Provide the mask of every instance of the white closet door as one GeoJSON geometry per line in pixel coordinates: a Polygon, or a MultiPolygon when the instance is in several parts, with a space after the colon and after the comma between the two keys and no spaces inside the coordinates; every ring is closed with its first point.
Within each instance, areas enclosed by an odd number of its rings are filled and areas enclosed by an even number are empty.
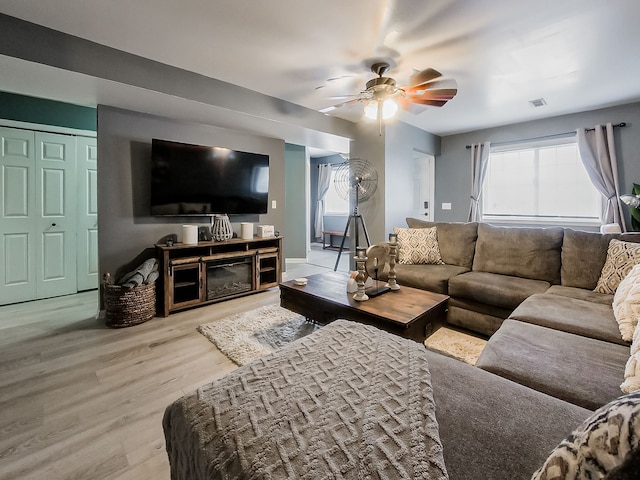
{"type": "Polygon", "coordinates": [[[77,229],[78,233],[77,258],[77,287],[79,291],[98,288],[99,284],[98,271],[98,265],[97,194],[97,142],[96,138],[77,137],[78,206],[78,216],[77,229]]]}
{"type": "Polygon", "coordinates": [[[37,298],[43,298],[73,293],[77,292],[76,243],[76,140],[74,136],[36,132],[36,229],[38,237],[36,254],[37,270],[36,286],[37,298]]]}
{"type": "Polygon", "coordinates": [[[0,304],[5,304],[29,300],[36,298],[36,262],[35,258],[36,230],[33,219],[36,211],[35,178],[35,149],[33,132],[7,128],[0,128],[0,183],[2,190],[0,197],[0,235],[1,239],[0,252],[0,304]]]}

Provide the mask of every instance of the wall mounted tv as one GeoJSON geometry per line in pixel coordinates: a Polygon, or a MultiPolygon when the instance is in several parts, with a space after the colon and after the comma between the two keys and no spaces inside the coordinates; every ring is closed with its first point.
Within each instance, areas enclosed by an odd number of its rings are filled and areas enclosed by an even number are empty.
{"type": "Polygon", "coordinates": [[[187,144],[157,139],[152,139],[151,178],[151,216],[174,216],[228,214],[234,215],[267,213],[269,177],[269,155],[232,150],[226,148],[187,144]]]}

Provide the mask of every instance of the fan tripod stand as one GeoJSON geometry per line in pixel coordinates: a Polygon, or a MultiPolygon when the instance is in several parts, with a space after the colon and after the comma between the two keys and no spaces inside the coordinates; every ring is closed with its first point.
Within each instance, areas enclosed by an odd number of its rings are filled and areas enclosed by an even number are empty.
{"type": "Polygon", "coordinates": [[[334,271],[337,271],[342,251],[344,247],[344,244],[348,234],[350,225],[353,221],[353,229],[356,249],[359,245],[359,237],[358,220],[360,223],[367,243],[367,247],[371,246],[368,233],[366,225],[364,219],[361,214],[358,213],[358,209],[357,205],[354,209],[354,213],[350,215],[345,227],[345,229],[340,246],[339,251],[336,262],[334,267],[334,271]]]}

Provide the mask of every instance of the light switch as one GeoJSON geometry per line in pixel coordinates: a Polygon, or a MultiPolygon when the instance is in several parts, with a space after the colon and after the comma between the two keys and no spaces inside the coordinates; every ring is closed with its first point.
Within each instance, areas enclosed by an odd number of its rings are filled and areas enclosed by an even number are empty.
{"type": "Polygon", "coordinates": [[[442,203],[442,210],[451,210],[452,208],[452,204],[450,203],[442,203]]]}
{"type": "Polygon", "coordinates": [[[275,209],[276,209],[276,200],[272,200],[272,207],[270,208],[275,209]]]}

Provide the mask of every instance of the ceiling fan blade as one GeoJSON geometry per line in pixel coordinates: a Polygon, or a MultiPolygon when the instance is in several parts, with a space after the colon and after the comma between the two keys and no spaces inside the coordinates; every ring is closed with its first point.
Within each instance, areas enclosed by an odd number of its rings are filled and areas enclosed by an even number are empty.
{"type": "Polygon", "coordinates": [[[442,76],[442,74],[434,69],[430,68],[423,70],[416,73],[411,76],[409,82],[410,87],[414,87],[417,86],[422,85],[442,76]]]}
{"type": "Polygon", "coordinates": [[[411,86],[412,85],[406,85],[401,88],[407,93],[415,93],[420,91],[429,89],[431,90],[439,88],[457,88],[457,84],[455,80],[451,79],[446,79],[442,80],[437,80],[411,86]]]}
{"type": "Polygon", "coordinates": [[[419,98],[414,98],[408,99],[409,101],[422,105],[437,107],[441,107],[445,105],[448,101],[449,100],[440,100],[424,99],[417,97],[419,98]]]}
{"type": "Polygon", "coordinates": [[[408,99],[420,98],[425,99],[448,100],[452,99],[457,93],[457,89],[453,88],[449,88],[447,89],[439,89],[418,91],[413,95],[408,95],[408,99]]]}
{"type": "Polygon", "coordinates": [[[318,111],[322,112],[320,113],[327,113],[336,109],[348,106],[353,105],[362,101],[363,101],[363,97],[359,97],[354,99],[343,102],[327,107],[318,111]]]}
{"type": "Polygon", "coordinates": [[[341,95],[325,97],[328,99],[334,100],[338,100],[353,99],[360,96],[360,94],[355,94],[351,95],[341,95]]]}

